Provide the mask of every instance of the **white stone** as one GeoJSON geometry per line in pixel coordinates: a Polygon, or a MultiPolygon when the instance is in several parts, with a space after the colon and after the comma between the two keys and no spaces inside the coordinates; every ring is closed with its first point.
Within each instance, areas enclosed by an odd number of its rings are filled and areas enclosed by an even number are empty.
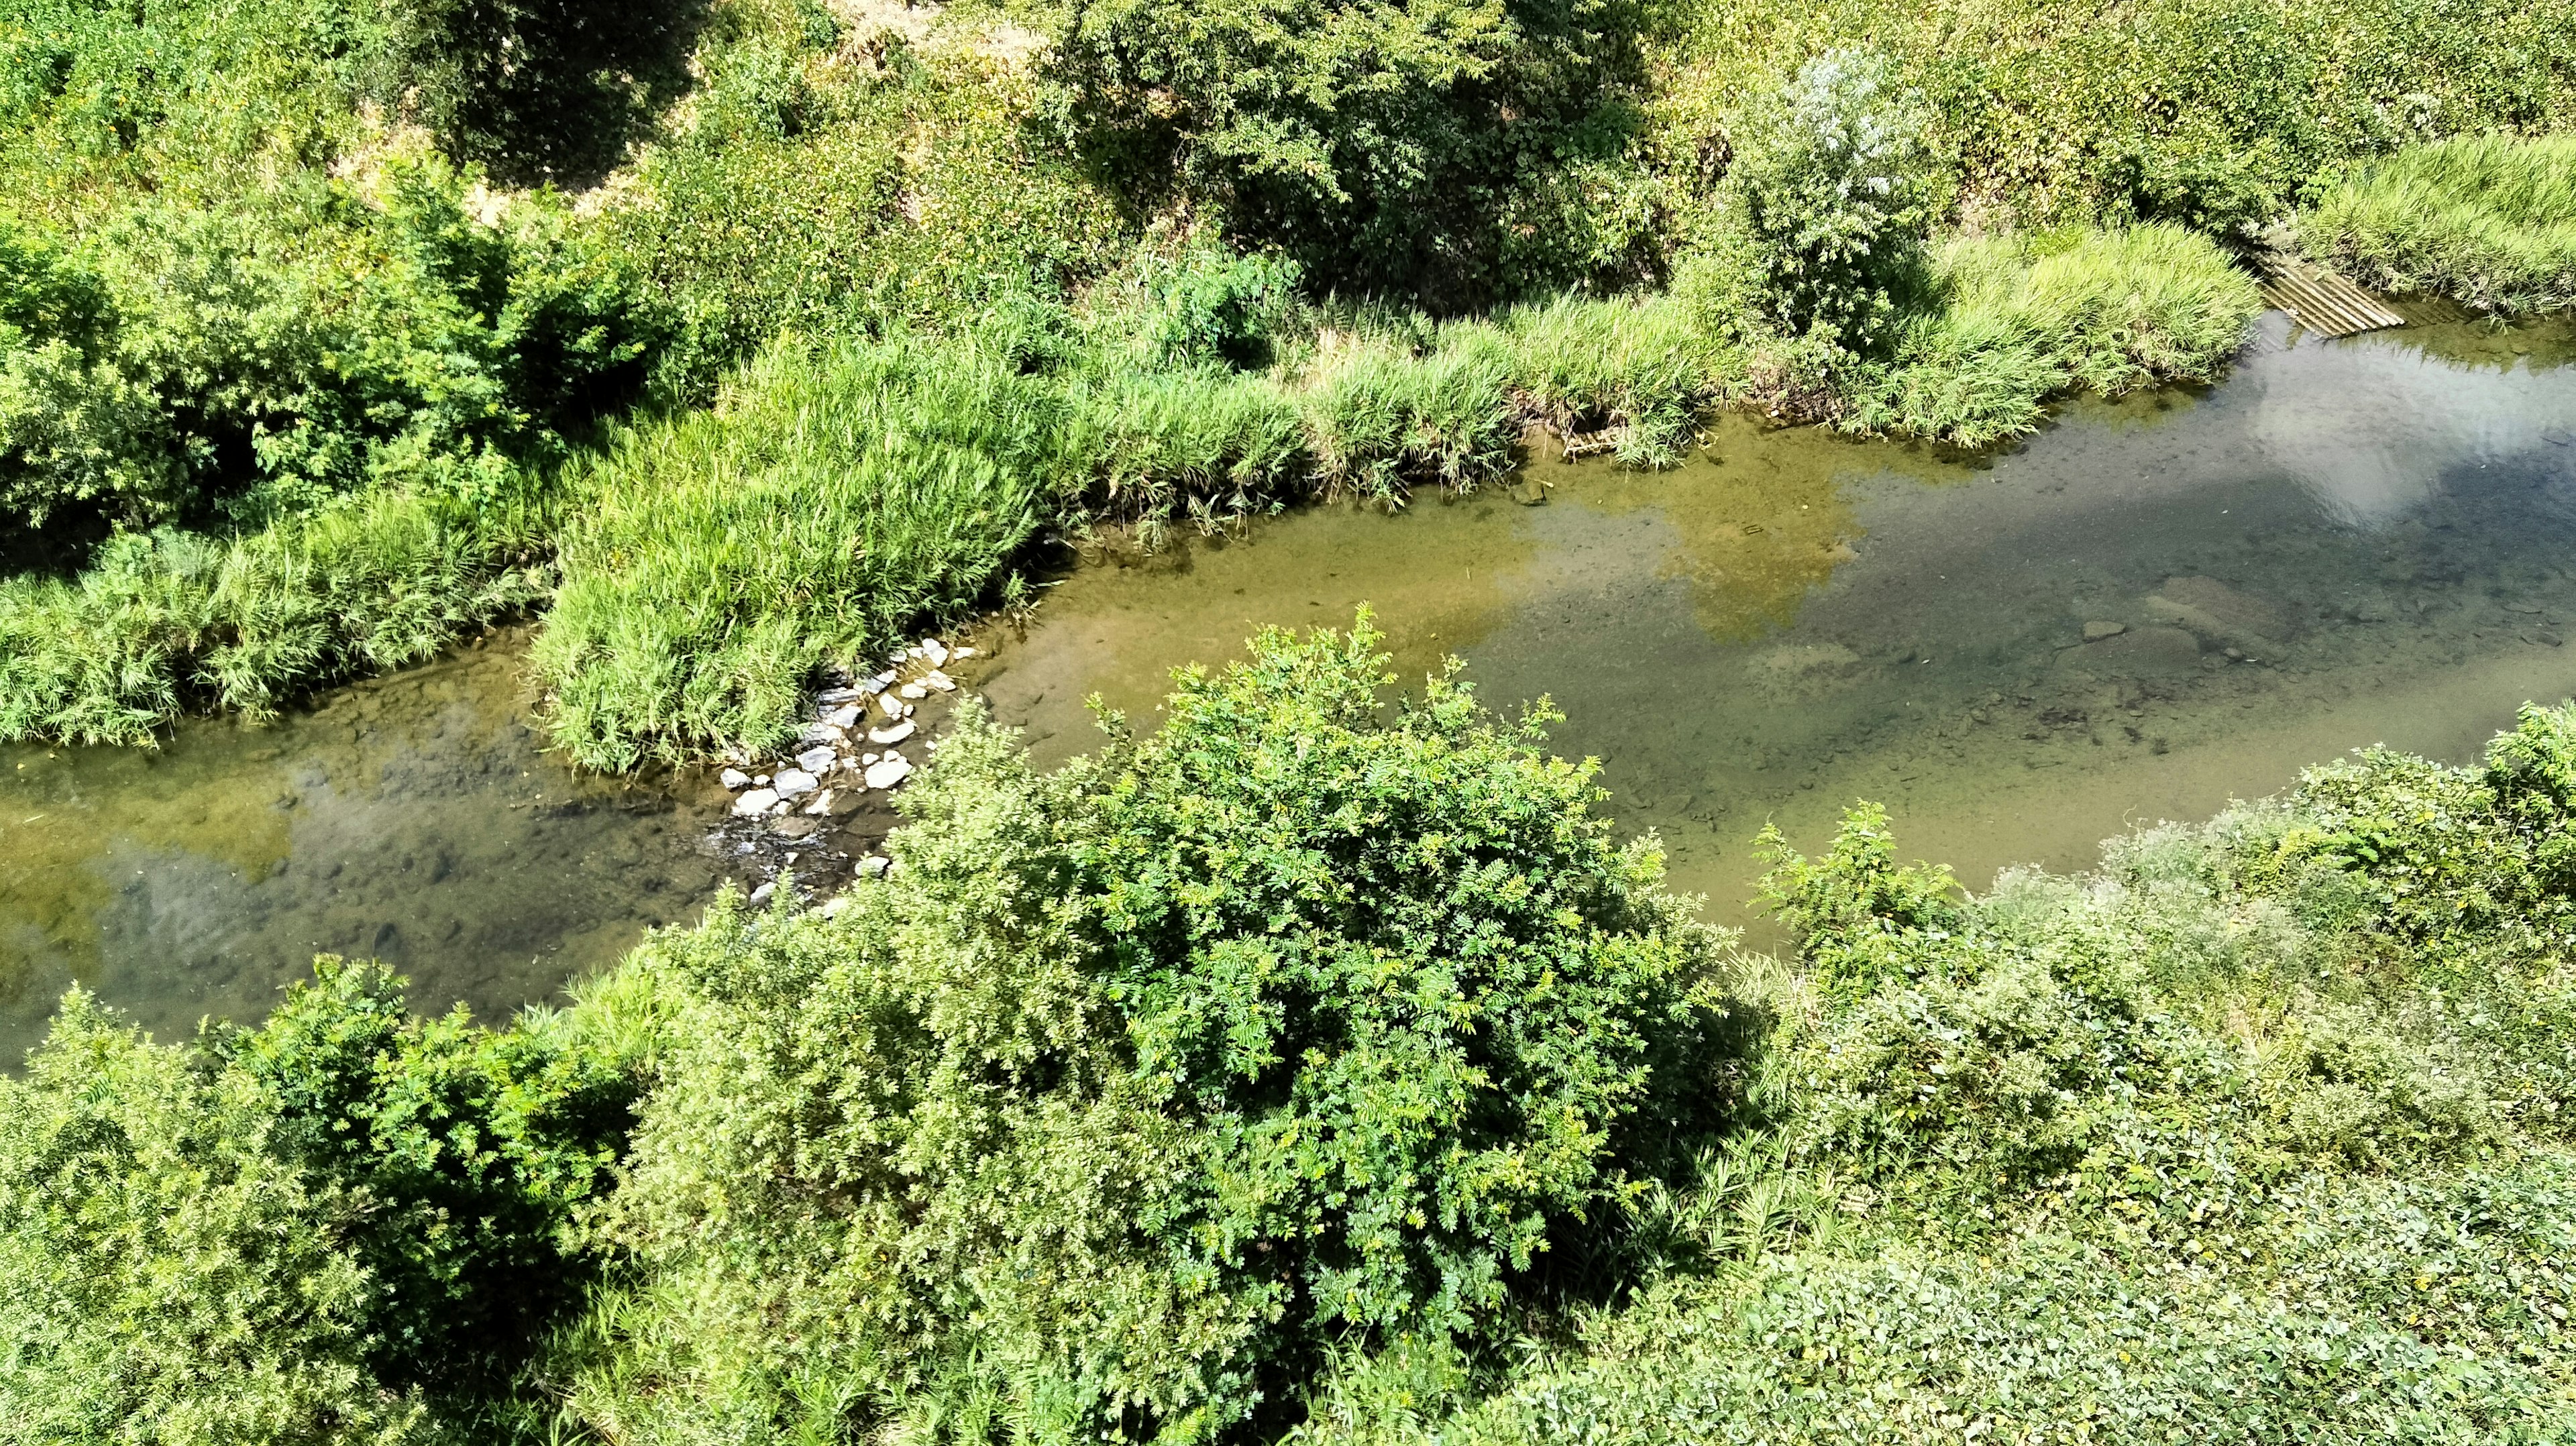
{"type": "Polygon", "coordinates": [[[823,789],[818,792],[812,801],[801,810],[805,814],[815,816],[826,816],[835,798],[835,791],[831,789],[823,789]]]}
{"type": "Polygon", "coordinates": [[[954,691],[958,685],[942,671],[934,669],[922,676],[919,681],[922,686],[942,692],[954,691]]]}
{"type": "Polygon", "coordinates": [[[853,702],[862,696],[861,690],[854,687],[836,687],[819,692],[816,700],[819,706],[830,706],[846,704],[853,702]]]}
{"type": "Polygon", "coordinates": [[[919,659],[926,656],[926,651],[923,645],[916,644],[905,651],[904,657],[912,659],[919,659]]]}
{"type": "Polygon", "coordinates": [[[829,746],[818,746],[798,753],[795,759],[798,768],[810,774],[818,775],[829,772],[835,760],[835,750],[829,746]]]}
{"type": "Polygon", "coordinates": [[[732,809],[733,815],[748,817],[762,814],[779,801],[778,792],[762,786],[741,795],[736,799],[732,809]]]}
{"type": "Polygon", "coordinates": [[[925,639],[921,647],[922,653],[934,667],[943,666],[951,654],[949,649],[937,638],[925,639]]]}
{"type": "Polygon", "coordinates": [[[903,685],[898,691],[903,699],[917,700],[926,697],[928,690],[922,682],[911,682],[903,685]]]}
{"type": "Polygon", "coordinates": [[[833,726],[827,722],[816,722],[807,725],[799,734],[799,742],[807,745],[828,741],[833,735],[833,726]]]}
{"type": "Polygon", "coordinates": [[[762,884],[754,889],[749,896],[748,902],[752,905],[757,906],[765,903],[775,894],[775,883],[771,882],[762,884]]]}
{"type": "Polygon", "coordinates": [[[908,720],[895,723],[889,726],[870,730],[867,735],[868,741],[881,745],[900,743],[913,734],[917,726],[914,722],[908,720]]]}
{"type": "Polygon", "coordinates": [[[864,877],[877,877],[889,872],[891,860],[881,856],[869,856],[859,861],[855,868],[857,874],[864,877]]]}
{"type": "Polygon", "coordinates": [[[719,781],[724,788],[737,791],[749,785],[751,780],[749,775],[736,768],[727,767],[719,774],[719,781]]]}
{"type": "Polygon", "coordinates": [[[878,708],[888,719],[900,719],[907,710],[901,700],[892,694],[880,694],[877,699],[878,708]]]}
{"type": "Polygon", "coordinates": [[[850,703],[842,706],[825,715],[824,721],[829,724],[844,729],[856,726],[861,711],[857,704],[850,703]]]}
{"type": "Polygon", "coordinates": [[[898,754],[890,755],[865,769],[864,780],[869,789],[890,789],[904,781],[915,770],[910,762],[898,754]]]}
{"type": "Polygon", "coordinates": [[[773,787],[777,797],[793,799],[814,791],[819,785],[819,780],[811,773],[798,768],[780,771],[773,780],[773,787]]]}
{"type": "Polygon", "coordinates": [[[751,780],[756,787],[767,787],[771,782],[771,776],[765,773],[757,775],[751,780]]]}
{"type": "Polygon", "coordinates": [[[959,659],[970,658],[978,655],[978,650],[970,646],[960,646],[952,650],[951,657],[959,659]]]}

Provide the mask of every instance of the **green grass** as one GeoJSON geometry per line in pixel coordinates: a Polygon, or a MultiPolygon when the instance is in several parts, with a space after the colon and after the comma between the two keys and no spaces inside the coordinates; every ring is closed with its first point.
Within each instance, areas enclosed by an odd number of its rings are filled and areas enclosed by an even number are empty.
{"type": "Polygon", "coordinates": [[[118,536],[76,580],[18,577],[0,581],[0,739],[146,745],[184,707],[211,707],[265,715],[298,690],[424,660],[460,633],[542,599],[549,585],[541,510],[529,499],[470,512],[453,501],[379,492],[226,541],[172,530],[118,536]]]}
{"type": "Polygon", "coordinates": [[[2410,147],[2363,166],[2299,217],[2302,245],[2382,290],[2445,295],[2486,311],[2533,313],[2576,308],[2576,133],[2532,137],[2485,135],[2410,147]]]}
{"type": "Polygon", "coordinates": [[[2233,356],[2262,304],[2253,281],[2207,238],[2172,225],[2146,225],[2035,238],[2018,236],[1956,238],[1935,250],[1932,269],[1935,306],[1904,321],[1892,364],[1864,374],[1854,387],[1844,425],[1859,430],[1897,432],[1982,447],[2035,429],[2047,399],[2080,388],[2111,395],[2156,382],[2209,379],[2233,356]]]}

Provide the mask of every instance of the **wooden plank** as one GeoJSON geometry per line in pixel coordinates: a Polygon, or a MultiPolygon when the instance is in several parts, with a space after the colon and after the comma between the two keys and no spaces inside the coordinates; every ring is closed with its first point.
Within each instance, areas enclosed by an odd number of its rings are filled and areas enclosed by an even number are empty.
{"type": "Polygon", "coordinates": [[[2342,336],[2407,324],[2407,318],[2345,277],[2274,251],[2262,257],[2265,284],[2261,288],[2266,301],[2290,313],[2302,329],[2328,336],[2342,336]]]}

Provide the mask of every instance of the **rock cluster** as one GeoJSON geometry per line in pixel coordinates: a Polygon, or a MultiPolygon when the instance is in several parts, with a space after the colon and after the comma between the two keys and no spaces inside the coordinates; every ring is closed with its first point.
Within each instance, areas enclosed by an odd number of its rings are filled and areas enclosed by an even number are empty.
{"type": "Polygon", "coordinates": [[[896,790],[916,771],[916,763],[895,746],[915,737],[914,702],[934,692],[953,692],[958,685],[942,669],[950,660],[974,656],[974,648],[951,648],[934,637],[892,655],[884,671],[817,694],[814,718],[802,729],[793,753],[762,770],[748,758],[720,773],[721,785],[735,793],[730,813],[739,818],[784,818],[793,812],[822,818],[855,807],[862,794],[896,790]]]}

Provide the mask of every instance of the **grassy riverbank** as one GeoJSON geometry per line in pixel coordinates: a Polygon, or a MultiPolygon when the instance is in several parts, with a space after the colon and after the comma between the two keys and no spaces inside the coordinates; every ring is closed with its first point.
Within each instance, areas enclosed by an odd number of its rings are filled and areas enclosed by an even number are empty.
{"type": "Polygon", "coordinates": [[[24,0],[0,24],[0,558],[0,736],[139,741],[181,707],[265,707],[303,688],[407,659],[503,611],[562,602],[543,658],[564,742],[602,767],[773,741],[784,697],[818,661],[868,649],[922,615],[1003,602],[1046,538],[1107,520],[1166,529],[1322,496],[1478,486],[1507,471],[1529,426],[1648,467],[1676,456],[1709,406],[1985,447],[2029,431],[2050,397],[2213,375],[2259,303],[2225,249],[2248,228],[2314,202],[2314,243],[2485,304],[2551,304],[2549,217],[2556,152],[2485,141],[2401,156],[2336,191],[2350,163],[2453,132],[2549,130],[2570,117],[2567,5],[2160,4],[2104,15],[2021,3],[1950,21],[1872,5],[1795,15],[1742,4],[1577,6],[1497,0],[1475,26],[1418,28],[1379,3],[1329,6],[1334,24],[1271,25],[1261,5],[831,9],[797,0],[735,0],[631,14],[173,3],[126,16],[24,0]],[[902,502],[916,473],[963,511],[937,520],[902,502]],[[690,471],[719,465],[755,482],[731,498],[690,471]]]}
{"type": "Polygon", "coordinates": [[[1765,841],[1792,954],[1747,955],[1662,891],[1653,845],[1612,843],[1588,771],[1546,755],[1544,722],[1485,716],[1453,680],[1386,710],[1366,630],[1260,641],[1248,664],[1180,678],[1164,727],[1048,775],[971,719],[911,794],[891,876],[863,883],[837,917],[721,905],[700,928],[659,935],[566,1009],[498,1030],[407,1020],[381,972],[334,964],[260,1029],[149,1044],[76,997],[24,1080],[0,1080],[0,1280],[0,1413],[47,1439],[119,1427],[162,1440],[272,1439],[717,1441],[951,1439],[1914,1442],[1990,1433],[2000,1439],[2557,1441],[2576,1402],[2565,1258],[2576,1240],[2570,931],[2576,929],[2576,711],[2532,708],[2470,769],[2375,751],[2314,770],[2280,798],[2113,841],[2090,875],[2009,874],[1979,897],[1900,855],[1878,811],[1858,807],[1820,859],[1765,841]]]}
{"type": "Polygon", "coordinates": [[[2409,149],[2365,166],[2300,218],[2306,246],[2349,267],[2366,282],[2389,290],[2446,295],[2491,312],[2538,313],[2576,308],[2576,136],[2560,135],[2528,140],[2483,135],[2409,149]]]}

